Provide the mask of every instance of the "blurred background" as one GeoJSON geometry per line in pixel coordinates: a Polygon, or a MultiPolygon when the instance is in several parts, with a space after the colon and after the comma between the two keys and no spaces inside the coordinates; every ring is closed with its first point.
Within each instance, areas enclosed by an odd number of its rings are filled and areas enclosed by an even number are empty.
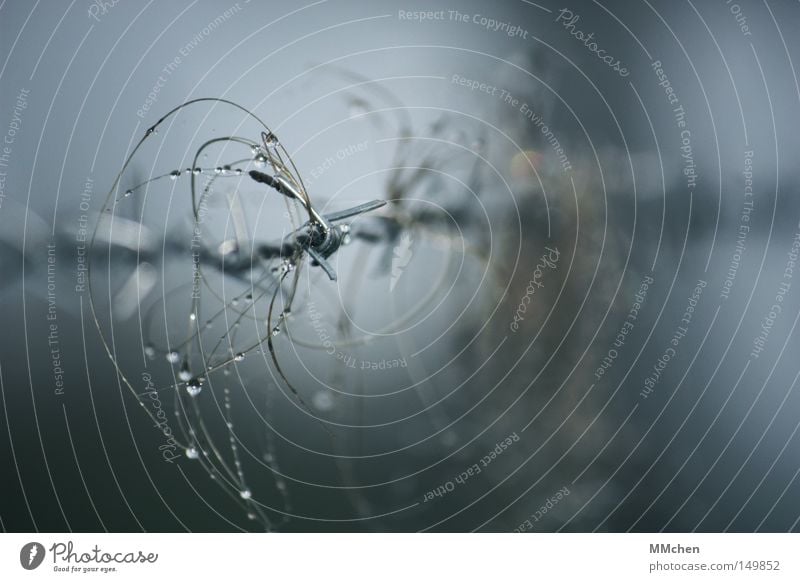
{"type": "Polygon", "coordinates": [[[800,223],[796,155],[798,149],[797,6],[778,2],[527,2],[248,2],[37,2],[0,3],[0,284],[4,337],[0,345],[1,527],[7,531],[794,531],[800,524],[798,349],[800,223]],[[305,255],[289,264],[268,253],[309,220],[306,209],[249,178],[249,170],[276,171],[265,159],[280,154],[322,215],[380,199],[387,205],[348,219],[341,247],[329,257],[336,281],[305,255]]]}

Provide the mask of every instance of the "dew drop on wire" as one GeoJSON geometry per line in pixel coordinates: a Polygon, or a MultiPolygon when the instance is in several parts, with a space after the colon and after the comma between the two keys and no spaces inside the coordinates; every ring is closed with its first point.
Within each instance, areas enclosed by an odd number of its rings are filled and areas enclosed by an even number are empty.
{"type": "Polygon", "coordinates": [[[192,375],[189,367],[188,362],[184,361],[182,365],[178,374],[179,379],[183,381],[187,382],[192,379],[192,375]]]}
{"type": "Polygon", "coordinates": [[[196,447],[194,446],[190,446],[186,449],[185,453],[186,457],[193,460],[199,458],[199,453],[196,447]]]}
{"type": "Polygon", "coordinates": [[[156,351],[154,347],[149,344],[144,347],[144,352],[146,356],[150,359],[152,359],[155,357],[156,351]]]}
{"type": "Polygon", "coordinates": [[[241,498],[247,500],[251,498],[252,494],[250,490],[248,489],[244,489],[239,492],[241,498]]]}
{"type": "Polygon", "coordinates": [[[170,173],[170,179],[174,180],[178,178],[181,174],[181,171],[179,170],[175,170],[170,173]]]}
{"type": "Polygon", "coordinates": [[[279,143],[277,136],[276,137],[274,133],[270,132],[264,137],[265,146],[266,145],[273,148],[278,147],[279,143]]]}
{"type": "Polygon", "coordinates": [[[172,350],[174,351],[170,351],[166,354],[166,358],[169,363],[173,364],[177,364],[180,360],[180,354],[176,351],[172,350]]]}
{"type": "Polygon", "coordinates": [[[199,395],[202,390],[202,384],[199,378],[193,378],[187,382],[186,389],[187,393],[192,397],[199,395]]]}
{"type": "Polygon", "coordinates": [[[240,362],[244,360],[245,358],[245,354],[242,352],[238,353],[234,356],[234,361],[236,362],[240,362]]]}

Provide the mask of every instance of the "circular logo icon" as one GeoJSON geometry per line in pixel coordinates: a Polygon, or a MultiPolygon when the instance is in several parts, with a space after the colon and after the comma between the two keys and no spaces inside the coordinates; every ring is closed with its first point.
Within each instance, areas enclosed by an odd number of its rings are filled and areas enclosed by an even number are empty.
{"type": "Polygon", "coordinates": [[[35,542],[30,542],[23,546],[20,552],[20,562],[23,568],[27,570],[33,570],[40,566],[45,557],[45,549],[42,544],[35,542]]]}

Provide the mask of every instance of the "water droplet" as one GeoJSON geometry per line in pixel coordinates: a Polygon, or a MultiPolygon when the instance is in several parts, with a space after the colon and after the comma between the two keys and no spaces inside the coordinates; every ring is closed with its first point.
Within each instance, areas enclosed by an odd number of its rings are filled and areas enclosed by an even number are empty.
{"type": "Polygon", "coordinates": [[[277,266],[272,268],[272,272],[277,273],[280,275],[284,275],[290,272],[294,271],[296,266],[294,262],[290,260],[285,260],[277,266]]]}
{"type": "Polygon", "coordinates": [[[221,167],[216,167],[214,171],[218,174],[221,174],[223,170],[222,169],[221,167]]]}
{"type": "Polygon", "coordinates": [[[133,194],[133,190],[131,189],[129,189],[125,191],[124,196],[125,198],[129,197],[133,194]]]}
{"type": "Polygon", "coordinates": [[[153,346],[148,344],[144,348],[144,352],[147,357],[151,359],[153,359],[156,353],[156,352],[153,346]]]}
{"type": "Polygon", "coordinates": [[[196,315],[193,311],[189,316],[190,321],[195,321],[196,319],[196,315]]]}
{"type": "Polygon", "coordinates": [[[242,173],[242,169],[237,167],[235,171],[236,175],[241,175],[242,173]]]}
{"type": "Polygon", "coordinates": [[[188,362],[184,361],[182,365],[178,374],[179,380],[187,382],[192,379],[192,375],[189,367],[188,362]]]}
{"type": "Polygon", "coordinates": [[[186,449],[185,454],[187,458],[192,459],[198,459],[199,457],[199,453],[196,447],[195,446],[191,446],[186,449]]]}
{"type": "Polygon", "coordinates": [[[267,157],[262,153],[258,153],[254,158],[254,162],[256,166],[261,167],[265,165],[267,161],[267,157]]]}
{"type": "Polygon", "coordinates": [[[253,295],[248,293],[245,297],[246,301],[251,302],[253,299],[253,295]]]}
{"type": "Polygon", "coordinates": [[[178,178],[181,174],[181,171],[179,170],[175,170],[170,173],[170,179],[174,180],[178,178]]]}
{"type": "Polygon", "coordinates": [[[256,515],[253,513],[248,513],[247,516],[248,519],[251,520],[256,520],[256,515]]]}
{"type": "Polygon", "coordinates": [[[176,350],[175,352],[174,350],[167,353],[166,356],[167,361],[172,364],[177,364],[180,360],[180,355],[176,350]]]}
{"type": "Polygon", "coordinates": [[[234,361],[236,362],[240,362],[244,360],[245,358],[245,354],[242,352],[238,353],[234,356],[234,361]]]}
{"type": "Polygon", "coordinates": [[[186,168],[185,171],[186,174],[192,174],[193,172],[192,168],[186,168]]]}
{"type": "Polygon", "coordinates": [[[259,153],[260,149],[260,147],[259,146],[254,144],[254,145],[251,146],[251,152],[254,156],[259,153]]]}
{"type": "Polygon", "coordinates": [[[197,175],[201,174],[202,173],[202,169],[198,167],[195,167],[193,171],[194,174],[197,175]]]}
{"type": "Polygon", "coordinates": [[[202,387],[202,383],[199,378],[193,378],[187,382],[186,387],[186,391],[191,397],[195,397],[201,393],[202,387]]]}
{"type": "Polygon", "coordinates": [[[280,326],[275,326],[272,330],[271,334],[273,337],[279,335],[281,331],[280,326]]]}
{"type": "Polygon", "coordinates": [[[251,498],[252,494],[250,490],[248,489],[244,489],[239,492],[241,498],[246,500],[251,498]]]}
{"type": "Polygon", "coordinates": [[[274,148],[278,147],[279,143],[277,136],[276,137],[274,133],[270,132],[264,136],[264,142],[266,146],[274,148]]]}
{"type": "Polygon", "coordinates": [[[321,411],[327,411],[331,410],[334,406],[334,400],[332,396],[329,391],[319,391],[313,395],[312,399],[312,403],[314,407],[321,411]]]}

